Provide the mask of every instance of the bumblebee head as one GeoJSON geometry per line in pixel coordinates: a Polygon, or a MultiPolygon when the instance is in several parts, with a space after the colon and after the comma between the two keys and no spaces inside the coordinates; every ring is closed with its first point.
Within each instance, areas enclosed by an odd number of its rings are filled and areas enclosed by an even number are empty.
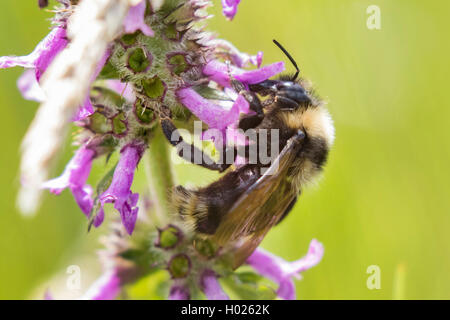
{"type": "Polygon", "coordinates": [[[287,80],[283,76],[276,80],[266,80],[260,83],[249,86],[250,90],[259,94],[263,96],[269,96],[274,97],[276,101],[280,103],[282,108],[284,107],[289,109],[296,109],[297,107],[312,104],[312,101],[306,89],[297,81],[287,80]]]}
{"type": "Polygon", "coordinates": [[[266,80],[260,83],[254,84],[249,86],[250,90],[264,96],[271,96],[277,101],[281,108],[291,109],[295,109],[299,107],[312,104],[312,101],[306,89],[302,86],[301,81],[297,80],[297,78],[300,72],[296,62],[283,46],[278,41],[274,40],[273,41],[289,59],[297,71],[293,76],[283,75],[276,80],[266,80]]]}

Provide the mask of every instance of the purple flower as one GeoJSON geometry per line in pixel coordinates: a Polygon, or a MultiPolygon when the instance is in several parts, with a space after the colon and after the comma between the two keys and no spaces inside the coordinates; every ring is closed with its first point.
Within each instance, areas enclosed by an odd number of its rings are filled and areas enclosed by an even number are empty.
{"type": "Polygon", "coordinates": [[[229,300],[229,298],[226,294],[222,289],[217,279],[216,275],[212,270],[206,269],[202,274],[200,278],[200,287],[205,294],[208,300],[229,300]]]}
{"type": "Polygon", "coordinates": [[[115,299],[119,295],[121,288],[121,280],[115,269],[108,271],[102,275],[99,279],[98,278],[81,298],[83,300],[111,300],[115,299]]]}
{"type": "Polygon", "coordinates": [[[43,102],[46,97],[44,92],[39,85],[35,75],[35,71],[32,69],[28,69],[20,76],[17,82],[17,86],[23,97],[28,100],[39,102],[43,102]]]}
{"type": "Polygon", "coordinates": [[[50,192],[58,195],[66,188],[70,189],[77,203],[85,215],[89,217],[93,205],[92,194],[92,189],[86,182],[90,172],[93,160],[96,154],[94,150],[85,146],[83,146],[76,152],[74,156],[67,165],[62,175],[59,177],[48,181],[43,184],[43,188],[50,189],[50,192]]]}
{"type": "Polygon", "coordinates": [[[263,56],[263,52],[259,51],[256,55],[250,55],[246,53],[240,52],[233,44],[228,41],[221,39],[213,39],[209,41],[208,45],[215,47],[218,55],[221,56],[230,57],[234,65],[240,68],[247,67],[251,64],[256,66],[259,68],[262,62],[263,56]]]}
{"type": "Polygon", "coordinates": [[[224,16],[231,20],[233,19],[237,12],[237,8],[241,0],[222,0],[223,12],[224,16]]]}
{"type": "Polygon", "coordinates": [[[97,225],[101,224],[104,214],[103,207],[105,203],[114,203],[114,208],[119,211],[123,224],[127,232],[131,235],[134,229],[137,217],[138,210],[137,203],[140,194],[134,193],[130,190],[134,177],[135,170],[145,150],[144,144],[140,143],[133,143],[125,146],[121,151],[121,156],[113,176],[111,184],[107,190],[100,196],[100,200],[102,207],[98,213],[98,217],[97,225]]]}
{"type": "Polygon", "coordinates": [[[88,94],[83,105],[79,107],[77,112],[74,118],[73,117],[73,121],[79,121],[84,119],[88,117],[94,113],[94,109],[90,99],[89,94],[88,94]]]}
{"type": "Polygon", "coordinates": [[[154,32],[145,22],[146,1],[144,0],[135,6],[131,7],[124,21],[124,29],[125,33],[133,33],[138,30],[142,31],[143,34],[147,36],[154,36],[154,32]]]}
{"type": "Polygon", "coordinates": [[[26,56],[6,56],[0,58],[0,68],[8,68],[18,66],[35,70],[36,79],[39,81],[42,75],[59,52],[67,46],[68,42],[66,35],[66,30],[62,27],[56,27],[38,44],[32,53],[26,56]]]}
{"type": "Polygon", "coordinates": [[[248,103],[242,96],[238,96],[232,107],[228,110],[222,106],[214,103],[209,100],[204,98],[194,90],[191,88],[182,88],[177,91],[177,96],[180,102],[202,121],[204,122],[212,129],[224,130],[230,125],[237,121],[241,112],[248,113],[248,103]]]}
{"type": "Polygon", "coordinates": [[[170,289],[169,298],[167,299],[172,300],[189,300],[190,298],[190,294],[188,288],[187,288],[184,286],[176,284],[174,284],[170,289]]]}
{"type": "Polygon", "coordinates": [[[68,42],[66,38],[66,30],[62,27],[57,27],[52,30],[36,47],[32,53],[26,56],[8,56],[0,57],[0,68],[7,68],[19,66],[29,69],[18,79],[18,88],[25,99],[41,102],[45,99],[45,95],[38,83],[42,75],[59,52],[63,50],[67,46],[68,42]]]}
{"type": "MultiPolygon", "coordinates": [[[[0,57],[0,68],[7,68],[16,66],[20,66],[28,69],[24,73],[19,79],[17,84],[20,91],[25,99],[40,102],[45,101],[45,94],[38,84],[43,74],[56,56],[59,53],[67,46],[68,42],[66,35],[66,29],[63,27],[56,27],[38,44],[32,53],[26,56],[10,56],[0,57]],[[34,70],[34,79],[30,70],[34,70]]],[[[73,121],[81,120],[95,112],[88,96],[87,97],[84,104],[80,107],[73,121]]],[[[100,62],[91,81],[93,82],[97,77],[110,55],[110,50],[108,50],[100,62]]]]}
{"type": "Polygon", "coordinates": [[[296,298],[294,282],[291,277],[295,277],[301,280],[299,273],[305,271],[318,264],[322,258],[324,250],[323,245],[314,238],[309,245],[308,253],[302,258],[293,262],[288,262],[262,249],[255,250],[252,255],[245,261],[257,271],[257,272],[279,284],[277,295],[281,298],[288,300],[293,300],[296,298]]]}
{"type": "Polygon", "coordinates": [[[264,81],[277,74],[284,70],[284,62],[279,62],[254,70],[249,71],[238,68],[232,66],[228,67],[226,64],[215,60],[211,60],[203,69],[203,73],[211,79],[224,87],[231,87],[230,81],[229,74],[228,70],[230,70],[232,77],[246,85],[251,84],[255,84],[264,81]]]}

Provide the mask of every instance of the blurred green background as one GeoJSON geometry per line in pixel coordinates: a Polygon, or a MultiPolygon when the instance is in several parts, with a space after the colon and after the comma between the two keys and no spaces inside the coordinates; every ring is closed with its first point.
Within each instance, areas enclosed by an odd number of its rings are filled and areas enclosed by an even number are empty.
{"type": "MultiPolygon", "coordinates": [[[[450,1],[395,0],[289,0],[279,1],[243,0],[234,22],[227,22],[222,15],[219,0],[210,11],[216,16],[210,20],[210,28],[245,52],[264,51],[265,64],[286,59],[271,41],[274,37],[285,45],[302,69],[302,75],[312,80],[321,96],[327,100],[335,122],[337,137],[324,177],[318,185],[306,191],[290,216],[279,226],[271,231],[263,243],[264,247],[290,261],[304,255],[311,238],[317,238],[325,245],[325,257],[319,265],[304,274],[304,279],[297,282],[298,299],[450,299],[450,207],[449,200],[450,162],[449,103],[450,45],[448,40],[450,1]],[[366,7],[374,4],[381,8],[381,30],[368,30],[366,7]],[[381,272],[381,290],[369,290],[366,285],[369,265],[379,265],[381,272]]],[[[0,299],[23,299],[35,297],[35,289],[43,284],[57,272],[63,273],[69,264],[79,264],[79,258],[95,261],[95,252],[100,246],[97,242],[98,232],[86,233],[87,222],[67,191],[59,197],[47,195],[39,213],[32,219],[23,218],[14,207],[18,184],[19,146],[38,104],[22,100],[15,83],[22,69],[0,70],[1,143],[0,184],[0,299]]],[[[1,0],[0,5],[0,55],[28,54],[47,33],[50,14],[37,8],[37,1],[1,0]]],[[[202,170],[185,165],[178,169],[180,182],[209,182],[214,177],[202,170]]],[[[60,172],[71,155],[70,141],[54,174],[60,172]]],[[[94,276],[98,272],[96,264],[88,263],[94,276]]],[[[94,175],[103,169],[98,163],[94,175]]]]}

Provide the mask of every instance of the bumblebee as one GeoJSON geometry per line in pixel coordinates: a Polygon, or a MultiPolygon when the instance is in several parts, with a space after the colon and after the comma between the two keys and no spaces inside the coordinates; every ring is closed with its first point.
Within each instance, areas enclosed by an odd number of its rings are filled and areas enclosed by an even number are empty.
{"type": "MultiPolygon", "coordinates": [[[[172,199],[176,211],[189,227],[199,234],[210,238],[221,246],[236,244],[233,264],[235,268],[242,264],[260,243],[268,231],[286,217],[295,204],[303,188],[321,172],[334,139],[334,129],[332,120],[322,101],[316,97],[303,80],[298,78],[299,70],[295,61],[281,45],[274,40],[275,44],[286,54],[297,70],[294,76],[282,76],[275,80],[268,80],[252,85],[246,90],[243,85],[234,81],[233,87],[246,98],[255,114],[241,119],[238,126],[244,130],[252,128],[256,131],[277,129],[279,133],[278,146],[281,151],[267,170],[260,170],[267,166],[259,161],[230,169],[218,180],[205,187],[193,190],[178,186],[173,190],[172,199]],[[267,97],[263,102],[259,97],[267,97]]],[[[246,156],[249,148],[243,148],[246,156]]]]}

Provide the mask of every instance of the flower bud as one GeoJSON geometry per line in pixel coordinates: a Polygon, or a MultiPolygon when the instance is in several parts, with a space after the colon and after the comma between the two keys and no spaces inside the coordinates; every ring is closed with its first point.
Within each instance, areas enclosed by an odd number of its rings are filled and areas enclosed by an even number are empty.
{"type": "Polygon", "coordinates": [[[136,73],[140,73],[145,72],[148,70],[151,65],[152,59],[152,54],[143,49],[138,47],[132,50],[131,51],[128,56],[128,63],[127,68],[136,73]]]}
{"type": "Polygon", "coordinates": [[[194,242],[194,247],[197,252],[202,256],[209,259],[210,258],[214,257],[217,251],[216,247],[210,240],[206,239],[196,239],[194,242]]]}
{"type": "Polygon", "coordinates": [[[172,278],[175,279],[180,278],[184,278],[189,274],[191,267],[191,262],[189,257],[185,254],[177,254],[171,258],[168,264],[168,270],[170,273],[172,278]]]}
{"type": "Polygon", "coordinates": [[[156,247],[167,250],[175,248],[180,242],[182,239],[183,235],[180,229],[177,227],[173,225],[169,225],[162,229],[158,229],[158,234],[159,232],[158,238],[155,244],[156,247]]]}

